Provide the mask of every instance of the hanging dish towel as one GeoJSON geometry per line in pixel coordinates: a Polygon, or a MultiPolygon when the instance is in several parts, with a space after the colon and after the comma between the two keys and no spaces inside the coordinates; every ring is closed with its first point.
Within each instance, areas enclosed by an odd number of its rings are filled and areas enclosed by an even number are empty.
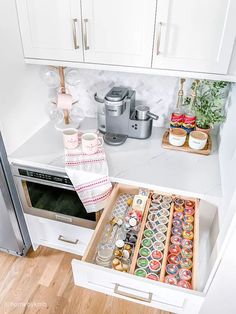
{"type": "Polygon", "coordinates": [[[108,176],[108,167],[105,152],[101,147],[96,154],[90,155],[86,155],[82,153],[81,146],[76,149],[72,150],[65,150],[65,170],[73,185],[77,193],[85,208],[88,213],[96,212],[104,208],[106,201],[112,190],[112,186],[108,176]]]}

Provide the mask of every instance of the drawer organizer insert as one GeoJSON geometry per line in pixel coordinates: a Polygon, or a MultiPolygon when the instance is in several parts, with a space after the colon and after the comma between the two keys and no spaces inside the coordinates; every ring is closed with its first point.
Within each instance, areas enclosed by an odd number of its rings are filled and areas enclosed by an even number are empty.
{"type": "Polygon", "coordinates": [[[196,279],[196,269],[198,238],[198,200],[186,197],[167,194],[162,192],[153,192],[124,185],[117,184],[114,189],[108,206],[105,210],[86,256],[86,260],[101,266],[147,278],[147,280],[154,280],[159,281],[189,289],[195,289],[196,279]],[[127,228],[127,218],[134,196],[140,193],[140,191],[148,196],[141,220],[137,227],[127,228]],[[118,245],[120,240],[122,245],[118,245]]]}

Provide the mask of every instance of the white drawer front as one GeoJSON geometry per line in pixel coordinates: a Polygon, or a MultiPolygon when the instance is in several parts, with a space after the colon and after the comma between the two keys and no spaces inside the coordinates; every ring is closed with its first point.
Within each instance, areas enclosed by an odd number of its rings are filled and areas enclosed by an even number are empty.
{"type": "Polygon", "coordinates": [[[90,289],[138,303],[149,306],[176,313],[194,314],[198,313],[204,299],[203,294],[182,288],[183,291],[175,287],[158,282],[159,283],[146,279],[140,278],[130,274],[122,273],[95,265],[74,259],[72,262],[72,266],[75,284],[90,289]]]}
{"type": "Polygon", "coordinates": [[[27,224],[29,228],[30,235],[32,240],[35,244],[47,246],[69,252],[75,254],[83,255],[92,236],[94,230],[55,221],[29,215],[26,215],[27,224]]]}

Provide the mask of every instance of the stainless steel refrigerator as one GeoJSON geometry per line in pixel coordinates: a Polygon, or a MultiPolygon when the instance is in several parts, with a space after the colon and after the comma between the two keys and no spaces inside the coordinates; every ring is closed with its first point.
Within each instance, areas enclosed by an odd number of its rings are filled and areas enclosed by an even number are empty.
{"type": "Polygon", "coordinates": [[[22,256],[26,254],[31,244],[21,205],[16,190],[7,157],[1,133],[0,131],[0,251],[2,251],[19,256],[22,256]]]}

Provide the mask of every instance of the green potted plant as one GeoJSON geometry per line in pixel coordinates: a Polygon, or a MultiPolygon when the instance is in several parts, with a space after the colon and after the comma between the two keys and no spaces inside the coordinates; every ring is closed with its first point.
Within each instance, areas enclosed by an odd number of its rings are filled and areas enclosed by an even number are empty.
{"type": "MultiPolygon", "coordinates": [[[[196,129],[209,133],[210,129],[216,125],[222,123],[226,119],[225,113],[224,106],[229,84],[228,82],[220,81],[214,81],[202,80],[199,84],[197,89],[196,98],[192,108],[196,115],[196,129]]],[[[187,105],[190,103],[190,97],[186,97],[184,104],[187,105]]],[[[194,87],[195,82],[194,81],[192,88],[194,87]]]]}

